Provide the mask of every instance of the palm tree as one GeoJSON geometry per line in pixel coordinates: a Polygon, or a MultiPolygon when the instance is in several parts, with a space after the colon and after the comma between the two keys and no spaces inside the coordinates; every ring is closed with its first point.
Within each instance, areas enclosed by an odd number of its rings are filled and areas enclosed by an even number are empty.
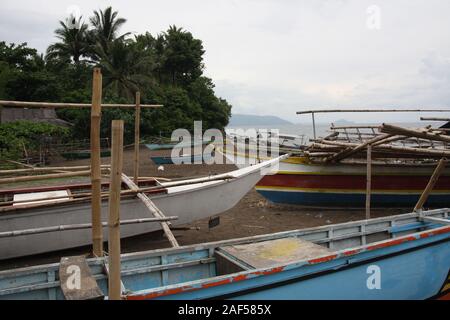
{"type": "Polygon", "coordinates": [[[117,39],[125,39],[123,38],[131,33],[126,33],[118,36],[118,31],[122,25],[126,22],[126,19],[117,17],[118,13],[117,11],[113,11],[111,6],[104,10],[94,11],[94,16],[89,19],[94,28],[93,33],[96,42],[100,43],[102,48],[103,52],[108,53],[110,44],[117,39]]]}
{"type": "Polygon", "coordinates": [[[83,55],[87,54],[89,47],[86,36],[86,33],[88,26],[81,22],[81,16],[76,23],[59,21],[61,28],[56,29],[55,32],[56,36],[60,41],[53,44],[48,47],[46,55],[46,59],[58,59],[62,62],[68,62],[73,61],[77,65],[83,55]]]}
{"type": "Polygon", "coordinates": [[[104,51],[101,45],[98,45],[96,49],[100,58],[100,65],[104,74],[104,88],[110,90],[119,96],[125,97],[132,100],[136,92],[141,87],[145,85],[151,84],[152,80],[151,74],[154,67],[152,56],[147,51],[139,50],[134,42],[117,39],[110,43],[108,54],[104,51]]]}

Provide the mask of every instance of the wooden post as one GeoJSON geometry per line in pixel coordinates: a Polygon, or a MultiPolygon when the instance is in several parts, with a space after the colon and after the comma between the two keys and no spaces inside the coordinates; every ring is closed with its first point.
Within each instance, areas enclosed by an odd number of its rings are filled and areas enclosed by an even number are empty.
{"type": "Polygon", "coordinates": [[[429,196],[429,195],[433,189],[438,179],[442,173],[445,167],[447,161],[446,158],[442,158],[439,162],[430,179],[427,185],[414,208],[414,211],[418,211],[422,209],[422,208],[429,196]]]}
{"type": "Polygon", "coordinates": [[[140,144],[139,146],[140,138],[140,92],[136,92],[136,96],[135,123],[135,139],[134,160],[134,180],[135,184],[138,184],[139,170],[139,150],[140,144]]]}
{"type": "Polygon", "coordinates": [[[92,195],[91,205],[92,207],[92,227],[93,249],[93,254],[99,257],[103,255],[103,241],[101,219],[101,170],[100,147],[100,132],[101,112],[102,90],[102,76],[100,68],[94,68],[93,75],[93,90],[92,97],[91,120],[91,130],[90,134],[91,152],[91,173],[92,195]]]}
{"type": "Polygon", "coordinates": [[[371,155],[372,147],[369,143],[369,145],[367,145],[367,174],[366,179],[367,183],[366,190],[366,219],[370,219],[370,215],[371,195],[371,168],[372,157],[371,155]]]}
{"type": "Polygon", "coordinates": [[[108,240],[109,262],[109,272],[108,283],[109,293],[108,295],[110,300],[120,300],[121,296],[121,278],[120,271],[121,267],[120,256],[120,206],[121,182],[123,159],[123,129],[124,127],[123,120],[112,120],[112,142],[111,165],[110,190],[109,203],[109,227],[108,240]]]}
{"type": "Polygon", "coordinates": [[[316,138],[316,132],[315,119],[314,112],[311,113],[312,118],[313,130],[313,136],[315,140],[316,138]]]}

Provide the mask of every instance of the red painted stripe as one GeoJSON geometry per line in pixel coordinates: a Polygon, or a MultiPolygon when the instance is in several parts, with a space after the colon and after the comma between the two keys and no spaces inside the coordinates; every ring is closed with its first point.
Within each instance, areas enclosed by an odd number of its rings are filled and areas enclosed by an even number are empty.
{"type": "MultiPolygon", "coordinates": [[[[366,189],[366,175],[351,175],[347,176],[337,175],[316,175],[277,174],[273,175],[264,176],[256,186],[290,187],[322,189],[366,189]]],[[[429,177],[423,176],[372,176],[372,189],[391,190],[423,190],[429,181],[429,177]]],[[[434,190],[450,190],[450,176],[441,176],[435,185],[434,190]]]]}

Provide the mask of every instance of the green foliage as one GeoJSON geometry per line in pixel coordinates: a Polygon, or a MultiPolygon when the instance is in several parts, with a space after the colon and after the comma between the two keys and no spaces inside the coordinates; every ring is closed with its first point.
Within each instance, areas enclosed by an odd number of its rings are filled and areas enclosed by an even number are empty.
{"type": "MultiPolygon", "coordinates": [[[[81,18],[75,21],[73,17],[64,22],[60,21],[60,26],[55,31],[57,42],[48,47],[45,59],[25,43],[18,45],[0,42],[0,99],[34,101],[90,103],[91,99],[92,79],[92,67],[97,66],[102,67],[103,81],[103,103],[134,103],[135,91],[141,91],[141,103],[157,103],[165,105],[159,110],[142,109],[142,136],[156,136],[161,132],[166,135],[176,128],[192,129],[194,120],[203,120],[203,129],[213,128],[223,129],[227,125],[231,112],[231,107],[227,101],[216,96],[212,80],[203,76],[203,56],[205,51],[201,40],[196,38],[189,32],[175,26],[170,26],[168,30],[154,36],[148,32],[132,36],[128,33],[118,33],[127,21],[110,7],[103,10],[98,10],[84,23],[81,18]]],[[[57,113],[60,118],[72,123],[71,136],[75,139],[89,138],[90,110],[57,109],[57,113]]],[[[110,123],[112,119],[125,119],[125,142],[129,143],[133,141],[134,121],[134,110],[106,109],[102,111],[101,133],[104,138],[110,136],[110,123]]],[[[10,140],[2,138],[3,145],[9,141],[19,138],[13,133],[10,140]]],[[[13,153],[19,150],[12,148],[13,153]]]]}
{"type": "Polygon", "coordinates": [[[24,147],[29,151],[39,149],[40,141],[45,138],[56,138],[59,140],[63,140],[68,138],[70,134],[69,129],[55,125],[44,123],[39,123],[28,121],[17,121],[8,123],[0,124],[0,159],[18,159],[22,157],[24,147]]]}

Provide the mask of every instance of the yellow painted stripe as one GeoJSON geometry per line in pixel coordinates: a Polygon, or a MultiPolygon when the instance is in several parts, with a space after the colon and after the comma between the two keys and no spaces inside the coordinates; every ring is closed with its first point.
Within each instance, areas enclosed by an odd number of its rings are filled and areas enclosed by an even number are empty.
{"type": "MultiPolygon", "coordinates": [[[[346,189],[338,188],[340,189],[324,188],[307,188],[295,187],[273,186],[263,186],[259,185],[255,187],[258,190],[278,190],[280,191],[285,190],[311,192],[336,193],[346,193],[353,192],[364,193],[367,191],[364,189],[346,189]]],[[[396,190],[376,189],[372,189],[372,192],[390,194],[420,194],[424,191],[419,189],[415,190],[396,190]]],[[[446,194],[450,193],[450,190],[441,190],[437,191],[433,191],[432,194],[446,194]]]]}
{"type": "Polygon", "coordinates": [[[446,284],[442,290],[440,291],[442,292],[446,292],[444,291],[450,290],[450,283],[449,283],[447,284],[446,284]]]}

